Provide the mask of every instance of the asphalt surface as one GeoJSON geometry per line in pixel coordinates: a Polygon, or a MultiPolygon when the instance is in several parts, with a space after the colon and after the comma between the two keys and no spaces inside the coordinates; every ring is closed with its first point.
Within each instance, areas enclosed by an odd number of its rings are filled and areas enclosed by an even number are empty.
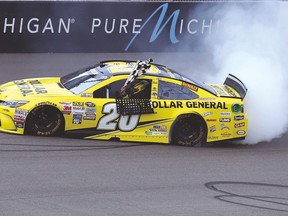
{"type": "MultiPolygon", "coordinates": [[[[0,133],[0,216],[129,216],[215,216],[241,216],[245,215],[278,216],[288,215],[288,168],[287,164],[288,144],[288,133],[280,138],[254,145],[237,145],[230,143],[219,143],[205,148],[192,148],[176,146],[125,142],[115,142],[93,141],[63,138],[49,138],[13,135],[0,133]]],[[[1,83],[16,79],[28,77],[53,76],[59,76],[88,65],[93,65],[96,60],[115,59],[131,59],[131,55],[109,54],[105,55],[81,54],[0,54],[1,69],[1,83]]],[[[170,54],[159,56],[153,53],[138,55],[133,58],[159,57],[161,63],[173,62],[181,59],[170,54]]]]}

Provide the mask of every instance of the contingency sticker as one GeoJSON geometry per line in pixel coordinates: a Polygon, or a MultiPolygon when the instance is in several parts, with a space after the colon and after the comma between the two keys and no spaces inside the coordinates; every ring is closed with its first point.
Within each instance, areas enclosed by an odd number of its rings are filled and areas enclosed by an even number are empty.
{"type": "Polygon", "coordinates": [[[85,111],[84,102],[73,102],[72,105],[73,105],[72,109],[73,107],[72,111],[73,109],[73,113],[78,113],[83,114],[85,111]]]}
{"type": "Polygon", "coordinates": [[[73,114],[72,124],[81,124],[82,122],[82,114],[73,114]]]}
{"type": "Polygon", "coordinates": [[[20,128],[24,128],[25,119],[26,119],[28,112],[29,111],[25,110],[16,109],[14,115],[14,120],[16,127],[20,128]]]}
{"type": "Polygon", "coordinates": [[[63,114],[67,114],[67,115],[71,114],[72,110],[72,103],[70,102],[59,102],[59,103],[62,107],[62,112],[63,114]]]}

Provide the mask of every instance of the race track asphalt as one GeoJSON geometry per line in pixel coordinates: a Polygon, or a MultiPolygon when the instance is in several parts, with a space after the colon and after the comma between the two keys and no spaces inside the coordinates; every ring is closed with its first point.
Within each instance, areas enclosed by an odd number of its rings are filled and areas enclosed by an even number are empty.
{"type": "MultiPolygon", "coordinates": [[[[0,133],[0,216],[181,216],[242,216],[246,215],[277,216],[288,215],[288,142],[288,133],[280,138],[254,145],[237,145],[230,143],[219,143],[208,147],[196,148],[190,148],[178,146],[125,142],[117,142],[95,141],[61,138],[49,138],[13,135],[0,133]]],[[[1,83],[27,77],[60,76],[85,66],[93,64],[100,60],[112,59],[159,58],[161,64],[173,65],[175,61],[188,60],[191,56],[182,57],[171,54],[160,55],[153,53],[140,54],[142,55],[122,54],[0,54],[1,69],[1,83]]],[[[196,62],[200,59],[194,58],[196,62]]]]}

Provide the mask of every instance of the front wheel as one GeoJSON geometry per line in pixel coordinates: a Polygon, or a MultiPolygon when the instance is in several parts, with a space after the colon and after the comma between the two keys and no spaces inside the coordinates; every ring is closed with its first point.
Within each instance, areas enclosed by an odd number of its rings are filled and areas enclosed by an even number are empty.
{"type": "Polygon", "coordinates": [[[172,134],[172,143],[177,145],[188,146],[193,146],[200,145],[205,141],[206,133],[207,135],[206,129],[207,131],[204,121],[199,117],[195,115],[183,115],[178,118],[176,123],[174,124],[172,134]]]}
{"type": "Polygon", "coordinates": [[[38,106],[30,112],[27,118],[25,129],[25,132],[28,134],[43,136],[48,136],[59,135],[63,132],[64,120],[62,113],[56,108],[55,107],[47,106],[38,106]]]}

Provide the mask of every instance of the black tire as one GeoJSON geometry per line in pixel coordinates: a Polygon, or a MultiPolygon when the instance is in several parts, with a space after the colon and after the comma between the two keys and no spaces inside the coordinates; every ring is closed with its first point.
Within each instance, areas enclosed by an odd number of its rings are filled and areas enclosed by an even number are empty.
{"type": "Polygon", "coordinates": [[[177,145],[188,146],[199,146],[204,145],[207,132],[207,130],[205,122],[199,116],[195,115],[183,115],[179,117],[178,118],[173,126],[172,137],[172,143],[177,145]]]}
{"type": "Polygon", "coordinates": [[[44,136],[51,136],[60,135],[63,133],[64,127],[64,119],[62,113],[56,108],[51,106],[47,106],[43,105],[45,106],[39,106],[33,109],[29,114],[26,121],[25,128],[25,133],[33,135],[44,136]]]}

